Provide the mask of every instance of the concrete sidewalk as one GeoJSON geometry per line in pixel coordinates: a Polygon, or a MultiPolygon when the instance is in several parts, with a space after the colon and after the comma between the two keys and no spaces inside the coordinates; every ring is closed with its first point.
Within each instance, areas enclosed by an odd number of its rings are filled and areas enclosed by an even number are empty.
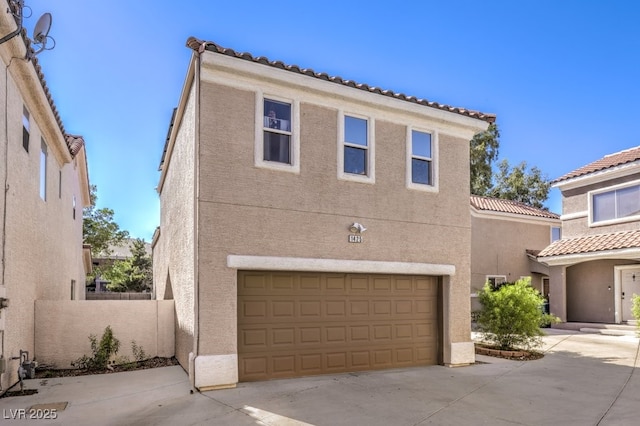
{"type": "Polygon", "coordinates": [[[473,366],[454,369],[438,366],[241,384],[233,389],[191,394],[187,375],[179,366],[123,373],[27,381],[27,387],[39,389],[36,395],[0,399],[1,424],[120,425],[193,425],[204,424],[227,425],[462,425],[555,425],[637,425],[640,388],[640,374],[637,370],[639,340],[633,336],[612,336],[551,329],[544,339],[545,358],[535,361],[521,362],[478,356],[479,363],[473,366]],[[64,410],[59,409],[55,420],[13,420],[11,415],[36,404],[69,402],[64,410]]]}

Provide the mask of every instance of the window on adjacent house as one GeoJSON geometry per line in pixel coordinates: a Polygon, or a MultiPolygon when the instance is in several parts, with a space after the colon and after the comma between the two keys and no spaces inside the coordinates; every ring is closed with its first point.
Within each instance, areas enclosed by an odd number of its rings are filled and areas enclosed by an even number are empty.
{"type": "Polygon", "coordinates": [[[432,185],[432,175],[433,171],[432,162],[432,149],[431,134],[415,130],[411,130],[411,182],[413,183],[427,185],[432,185]]]}
{"type": "Polygon", "coordinates": [[[640,216],[640,185],[636,185],[618,188],[613,190],[602,192],[592,194],[592,223],[614,220],[622,220],[635,217],[640,216]]]}
{"type": "Polygon", "coordinates": [[[76,281],[75,280],[71,280],[71,300],[75,300],[76,285],[76,281]]]}
{"type": "Polygon", "coordinates": [[[23,144],[23,147],[28,153],[29,149],[30,127],[30,116],[28,111],[24,105],[23,107],[23,115],[22,119],[23,125],[23,136],[22,140],[23,144]]]}
{"type": "Polygon", "coordinates": [[[561,239],[561,227],[552,227],[551,230],[551,242],[553,242],[561,239]]]}
{"type": "Polygon", "coordinates": [[[344,115],[344,120],[344,173],[360,175],[368,175],[368,159],[369,155],[368,126],[368,121],[365,119],[344,115]]]}
{"type": "Polygon", "coordinates": [[[75,221],[76,217],[76,197],[77,196],[73,195],[72,200],[72,217],[75,221]]]}
{"type": "Polygon", "coordinates": [[[503,284],[506,282],[506,276],[504,275],[487,275],[486,278],[486,282],[488,282],[493,289],[497,289],[503,284]]]}
{"type": "Polygon", "coordinates": [[[40,167],[40,197],[46,201],[47,171],[47,146],[44,140],[41,138],[41,144],[40,167]]]}
{"type": "Polygon", "coordinates": [[[273,100],[264,98],[264,105],[263,130],[263,160],[287,164],[291,164],[292,126],[291,118],[292,116],[292,107],[290,103],[273,100]]]}

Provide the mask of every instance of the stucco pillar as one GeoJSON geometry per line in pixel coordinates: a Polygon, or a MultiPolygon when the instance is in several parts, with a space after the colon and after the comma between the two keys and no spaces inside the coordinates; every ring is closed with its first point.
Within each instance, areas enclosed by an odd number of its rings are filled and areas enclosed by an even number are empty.
{"type": "Polygon", "coordinates": [[[442,340],[443,346],[443,362],[445,366],[453,367],[469,365],[475,363],[475,347],[469,335],[467,341],[458,342],[454,342],[452,336],[455,334],[453,328],[455,324],[453,320],[456,312],[460,310],[460,306],[455,305],[456,300],[452,293],[452,277],[446,275],[442,277],[442,308],[443,336],[442,340]]]}
{"type": "Polygon", "coordinates": [[[559,266],[551,266],[549,272],[549,301],[550,313],[560,318],[562,322],[567,322],[566,305],[566,266],[561,265],[559,266]]]}

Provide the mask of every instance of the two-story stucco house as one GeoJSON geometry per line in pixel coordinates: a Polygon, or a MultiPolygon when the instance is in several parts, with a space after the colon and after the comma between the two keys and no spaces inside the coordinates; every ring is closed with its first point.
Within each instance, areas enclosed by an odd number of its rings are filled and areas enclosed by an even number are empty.
{"type": "Polygon", "coordinates": [[[89,250],[83,250],[82,208],[89,203],[89,186],[83,137],[68,135],[65,131],[46,84],[37,58],[25,60],[30,43],[18,29],[14,14],[17,3],[0,0],[0,59],[0,178],[4,189],[0,197],[0,249],[1,253],[0,278],[0,356],[4,367],[0,372],[0,385],[3,390],[16,381],[20,355],[20,351],[29,351],[29,360],[34,358],[35,334],[34,301],[39,299],[56,300],[83,299],[85,292],[85,271],[91,267],[89,250]]]}
{"type": "Polygon", "coordinates": [[[462,365],[474,362],[474,348],[470,338],[469,305],[470,252],[469,173],[469,142],[475,133],[486,129],[495,116],[430,102],[225,48],[190,37],[187,43],[193,52],[181,97],[170,127],[160,167],[161,222],[153,241],[155,287],[158,298],[174,298],[177,318],[176,355],[199,389],[232,386],[241,381],[429,364],[462,365]]]}
{"type": "Polygon", "coordinates": [[[477,293],[486,283],[497,284],[505,282],[513,282],[521,278],[529,277],[532,285],[546,298],[549,290],[549,267],[537,261],[536,256],[539,252],[561,236],[561,223],[559,215],[547,210],[536,208],[516,201],[471,195],[471,223],[472,231],[471,254],[471,297],[472,311],[480,309],[477,293]]]}
{"type": "Polygon", "coordinates": [[[552,312],[564,321],[585,322],[620,323],[633,319],[631,312],[631,298],[634,293],[640,294],[640,146],[609,155],[556,179],[552,184],[561,190],[563,203],[562,226],[562,239],[553,243],[538,254],[538,260],[550,265],[550,307],[552,312]]]}

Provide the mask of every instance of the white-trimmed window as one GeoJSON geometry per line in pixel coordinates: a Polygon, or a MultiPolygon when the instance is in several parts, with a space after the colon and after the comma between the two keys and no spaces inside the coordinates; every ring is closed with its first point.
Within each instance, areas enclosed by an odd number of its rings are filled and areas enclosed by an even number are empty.
{"type": "Polygon", "coordinates": [[[23,107],[23,115],[22,119],[23,127],[23,136],[22,140],[23,144],[23,147],[28,153],[29,149],[30,129],[30,116],[28,111],[24,105],[23,107]]]}
{"type": "Polygon", "coordinates": [[[45,139],[41,139],[40,167],[40,196],[42,200],[46,201],[47,199],[46,195],[47,177],[47,161],[48,151],[47,146],[44,140],[45,139]]]}
{"type": "Polygon", "coordinates": [[[349,114],[340,113],[339,122],[338,178],[342,179],[373,183],[374,181],[374,142],[374,127],[373,120],[366,117],[349,114]]]}
{"type": "Polygon", "coordinates": [[[634,183],[622,185],[602,191],[595,191],[591,193],[589,198],[590,204],[590,218],[591,224],[604,224],[631,221],[640,219],[640,183],[636,180],[634,183]]]}
{"type": "Polygon", "coordinates": [[[406,146],[407,154],[407,160],[406,167],[407,175],[406,179],[408,188],[426,191],[437,191],[437,166],[435,162],[436,154],[436,138],[435,133],[407,127],[407,142],[406,146]]]}
{"type": "Polygon", "coordinates": [[[493,289],[495,289],[506,282],[507,282],[506,277],[505,275],[487,275],[486,278],[485,282],[488,282],[493,289]]]}
{"type": "Polygon", "coordinates": [[[554,242],[560,240],[562,237],[561,227],[552,226],[551,229],[551,242],[554,242]]]}
{"type": "Polygon", "coordinates": [[[299,147],[298,102],[258,94],[256,109],[257,110],[255,162],[257,166],[295,172],[299,172],[299,147]]]}

